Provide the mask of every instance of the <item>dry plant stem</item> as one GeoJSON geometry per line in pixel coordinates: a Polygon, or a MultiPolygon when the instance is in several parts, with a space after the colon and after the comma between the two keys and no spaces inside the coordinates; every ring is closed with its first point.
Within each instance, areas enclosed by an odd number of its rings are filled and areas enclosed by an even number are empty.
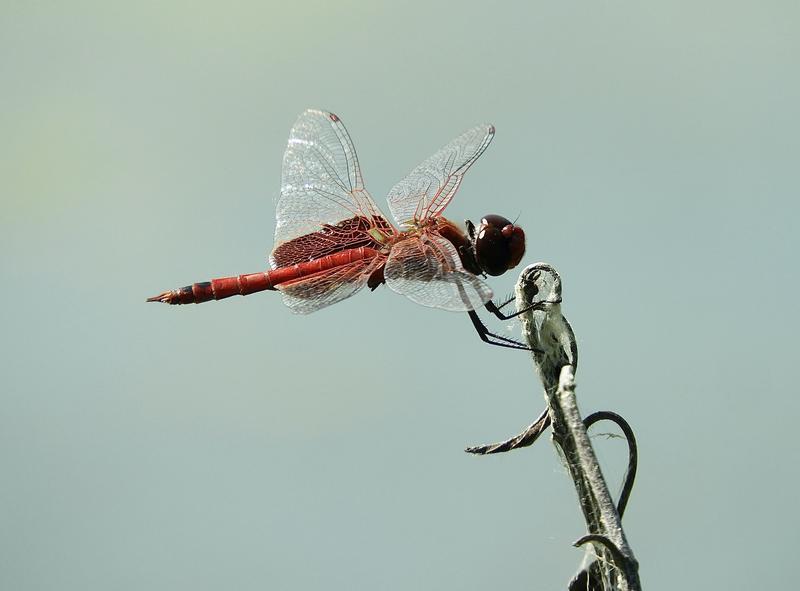
{"type": "Polygon", "coordinates": [[[544,263],[537,263],[526,268],[521,274],[516,286],[517,308],[526,312],[520,316],[524,336],[532,350],[533,360],[544,387],[549,414],[553,427],[553,439],[563,458],[575,486],[589,535],[580,538],[579,543],[593,543],[598,559],[598,565],[609,587],[629,591],[640,591],[638,564],[626,539],[619,515],[609,492],[577,406],[574,375],[577,364],[577,344],[572,329],[561,311],[562,294],[560,277],[553,267],[544,263]],[[605,568],[611,564],[616,568],[605,568]]]}
{"type": "Polygon", "coordinates": [[[568,365],[562,368],[558,389],[553,393],[545,393],[553,422],[553,440],[560,449],[576,489],[590,535],[578,541],[594,543],[598,556],[616,567],[622,576],[618,577],[617,586],[621,590],[637,591],[641,589],[638,573],[638,564],[626,539],[617,510],[609,492],[577,406],[573,368],[568,365]],[[608,543],[599,543],[604,538],[614,546],[609,547],[608,543]]]}

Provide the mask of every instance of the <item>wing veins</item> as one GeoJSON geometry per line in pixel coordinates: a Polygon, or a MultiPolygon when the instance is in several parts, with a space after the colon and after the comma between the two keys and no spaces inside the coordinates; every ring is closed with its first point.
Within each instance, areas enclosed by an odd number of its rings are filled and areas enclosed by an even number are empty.
{"type": "MultiPolygon", "coordinates": [[[[353,189],[351,182],[346,184],[335,167],[330,164],[324,156],[319,148],[315,146],[314,150],[318,156],[317,160],[322,164],[329,176],[339,187],[344,193],[352,193],[353,189]]],[[[348,175],[349,177],[349,170],[348,175]]]]}
{"type": "Polygon", "coordinates": [[[361,178],[360,167],[356,151],[350,137],[342,128],[341,122],[339,119],[333,127],[346,161],[347,161],[347,170],[350,190],[348,192],[353,192],[355,187],[363,187],[363,178],[361,178]],[[352,154],[352,163],[348,155],[348,154],[352,154]],[[351,174],[359,178],[350,178],[351,174]]]}
{"type": "Polygon", "coordinates": [[[408,175],[394,186],[387,196],[392,214],[398,223],[417,222],[440,215],[450,202],[460,186],[461,180],[467,170],[487,148],[494,136],[494,128],[490,125],[480,125],[466,131],[421,163],[408,175]]]}

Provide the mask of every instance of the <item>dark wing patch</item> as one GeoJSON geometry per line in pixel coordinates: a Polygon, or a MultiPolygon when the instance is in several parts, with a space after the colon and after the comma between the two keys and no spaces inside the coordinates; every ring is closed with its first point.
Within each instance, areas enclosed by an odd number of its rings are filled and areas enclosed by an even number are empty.
{"type": "Polygon", "coordinates": [[[340,222],[334,225],[324,224],[320,230],[300,236],[278,245],[271,254],[271,260],[274,268],[281,268],[321,258],[346,249],[358,248],[364,246],[378,249],[382,246],[369,232],[373,227],[389,233],[392,227],[382,217],[376,217],[371,220],[362,216],[357,216],[340,222]]]}

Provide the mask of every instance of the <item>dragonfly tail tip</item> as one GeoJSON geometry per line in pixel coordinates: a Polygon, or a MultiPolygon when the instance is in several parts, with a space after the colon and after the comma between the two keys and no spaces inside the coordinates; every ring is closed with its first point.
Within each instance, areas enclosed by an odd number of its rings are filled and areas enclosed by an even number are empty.
{"type": "Polygon", "coordinates": [[[156,296],[151,297],[147,298],[146,302],[151,302],[172,303],[172,292],[164,292],[156,296]]]}

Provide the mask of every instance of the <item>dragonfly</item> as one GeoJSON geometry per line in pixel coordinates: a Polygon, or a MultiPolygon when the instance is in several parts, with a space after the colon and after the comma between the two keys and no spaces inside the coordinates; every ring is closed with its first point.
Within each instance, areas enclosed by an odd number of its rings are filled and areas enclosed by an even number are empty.
{"type": "Polygon", "coordinates": [[[483,278],[500,275],[518,265],[526,251],[524,230],[500,214],[485,215],[477,226],[467,219],[463,228],[442,215],[461,185],[465,173],[488,147],[496,132],[492,124],[477,125],[460,135],[423,162],[388,192],[387,201],[394,224],[382,213],[366,189],[354,144],[341,119],[331,112],[309,109],[300,115],[291,130],[283,160],[280,197],[277,202],[274,248],[269,258],[270,270],[215,279],[164,292],[146,300],[176,305],[197,303],[277,289],[292,312],[306,315],[348,298],[365,287],[375,290],[381,284],[423,306],[468,313],[480,338],[489,344],[518,349],[529,349],[518,341],[490,332],[474,311],[483,307],[503,321],[523,313],[504,314],[502,310],[513,298],[498,305],[492,301],[493,293],[483,278]]]}

